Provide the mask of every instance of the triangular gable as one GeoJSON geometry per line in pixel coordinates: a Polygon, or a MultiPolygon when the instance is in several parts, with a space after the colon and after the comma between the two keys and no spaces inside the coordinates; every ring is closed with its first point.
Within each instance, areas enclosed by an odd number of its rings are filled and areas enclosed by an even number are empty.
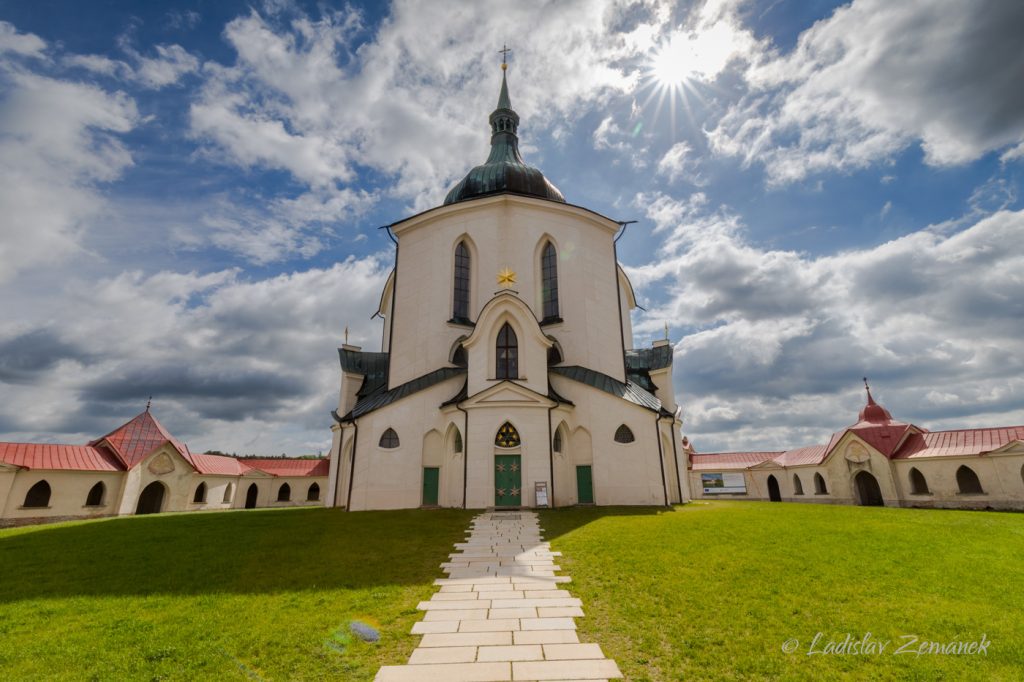
{"type": "Polygon", "coordinates": [[[994,449],[987,453],[980,453],[983,454],[995,455],[1012,454],[1024,454],[1024,440],[1014,440],[998,448],[994,449]]]}
{"type": "Polygon", "coordinates": [[[153,475],[164,475],[182,466],[193,472],[198,471],[191,461],[180,453],[170,442],[164,442],[146,456],[136,462],[136,466],[147,468],[153,475]],[[172,464],[172,468],[167,469],[162,465],[168,459],[172,464]]]}
{"type": "Polygon", "coordinates": [[[527,405],[534,405],[546,407],[554,407],[557,403],[549,398],[511,381],[503,381],[488,388],[468,398],[460,403],[464,407],[510,405],[522,406],[527,405]]]}
{"type": "Polygon", "coordinates": [[[169,443],[187,462],[189,455],[188,448],[171,436],[147,409],[120,427],[91,443],[92,446],[103,444],[112,450],[127,468],[133,468],[164,444],[169,443]]]}

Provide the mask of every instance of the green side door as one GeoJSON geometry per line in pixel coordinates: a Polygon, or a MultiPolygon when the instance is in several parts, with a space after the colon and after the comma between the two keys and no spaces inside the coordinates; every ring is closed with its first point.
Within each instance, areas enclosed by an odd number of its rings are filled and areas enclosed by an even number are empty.
{"type": "Polygon", "coordinates": [[[439,475],[439,468],[435,467],[425,467],[423,470],[423,487],[422,506],[438,506],[439,475]]]}
{"type": "Polygon", "coordinates": [[[522,493],[522,482],[521,459],[520,455],[495,455],[495,507],[516,507],[521,505],[522,493]]]}
{"type": "Polygon", "coordinates": [[[592,470],[591,466],[576,466],[576,472],[578,499],[578,503],[583,504],[593,504],[592,470]]]}

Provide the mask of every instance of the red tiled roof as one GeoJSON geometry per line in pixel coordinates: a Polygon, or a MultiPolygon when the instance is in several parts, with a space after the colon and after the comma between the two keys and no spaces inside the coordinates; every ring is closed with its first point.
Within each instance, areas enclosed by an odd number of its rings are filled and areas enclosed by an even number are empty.
{"type": "Polygon", "coordinates": [[[984,454],[998,449],[1014,441],[1024,441],[1024,426],[953,430],[912,434],[893,457],[900,459],[984,454]]]}
{"type": "Polygon", "coordinates": [[[250,471],[251,467],[247,465],[243,461],[231,456],[203,454],[192,453],[190,457],[194,467],[201,474],[238,476],[250,471]]]}
{"type": "Polygon", "coordinates": [[[691,455],[691,470],[711,470],[744,469],[763,462],[771,460],[783,453],[777,451],[773,452],[761,451],[763,452],[736,452],[695,454],[691,455]]]}
{"type": "Polygon", "coordinates": [[[109,443],[127,468],[132,468],[160,446],[169,442],[186,460],[190,459],[190,454],[186,446],[173,438],[155,418],[151,413],[147,410],[105,436],[89,444],[94,446],[105,440],[109,443]]]}
{"type": "Polygon", "coordinates": [[[813,464],[819,464],[824,458],[828,450],[828,445],[814,445],[786,451],[782,453],[772,461],[782,466],[789,466],[813,464]]]}
{"type": "Polygon", "coordinates": [[[275,459],[245,459],[240,461],[250,467],[275,476],[328,476],[329,462],[328,458],[308,459],[286,458],[277,458],[275,459]]]}
{"type": "Polygon", "coordinates": [[[123,471],[124,468],[113,454],[101,447],[56,444],[16,443],[0,442],[0,460],[11,465],[32,469],[72,470],[91,471],[123,471]]]}
{"type": "Polygon", "coordinates": [[[860,422],[848,429],[885,456],[891,458],[911,425],[900,422],[892,421],[883,425],[870,423],[860,422]]]}

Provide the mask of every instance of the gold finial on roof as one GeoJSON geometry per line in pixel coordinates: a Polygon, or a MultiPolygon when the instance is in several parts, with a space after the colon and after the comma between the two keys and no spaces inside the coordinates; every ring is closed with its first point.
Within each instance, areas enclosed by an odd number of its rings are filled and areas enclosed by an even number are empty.
{"type": "Polygon", "coordinates": [[[497,52],[503,54],[501,67],[503,71],[507,70],[507,54],[511,52],[511,49],[507,48],[507,44],[503,44],[503,48],[497,52]]]}

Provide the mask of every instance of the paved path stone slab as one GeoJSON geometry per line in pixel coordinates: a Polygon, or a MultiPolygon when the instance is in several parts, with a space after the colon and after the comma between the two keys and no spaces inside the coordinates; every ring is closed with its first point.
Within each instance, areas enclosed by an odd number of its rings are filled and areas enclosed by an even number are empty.
{"type": "Polygon", "coordinates": [[[598,644],[579,642],[574,619],[584,616],[581,600],[574,598],[566,588],[572,578],[555,574],[561,568],[553,562],[562,553],[550,551],[550,544],[543,540],[536,513],[527,511],[510,512],[487,512],[474,517],[465,542],[455,543],[455,550],[441,566],[447,577],[433,581],[440,588],[429,601],[422,602],[416,607],[425,613],[423,619],[412,626],[412,635],[424,635],[406,665],[381,667],[374,682],[550,682],[580,680],[595,682],[623,678],[615,662],[606,658],[598,644]]]}

